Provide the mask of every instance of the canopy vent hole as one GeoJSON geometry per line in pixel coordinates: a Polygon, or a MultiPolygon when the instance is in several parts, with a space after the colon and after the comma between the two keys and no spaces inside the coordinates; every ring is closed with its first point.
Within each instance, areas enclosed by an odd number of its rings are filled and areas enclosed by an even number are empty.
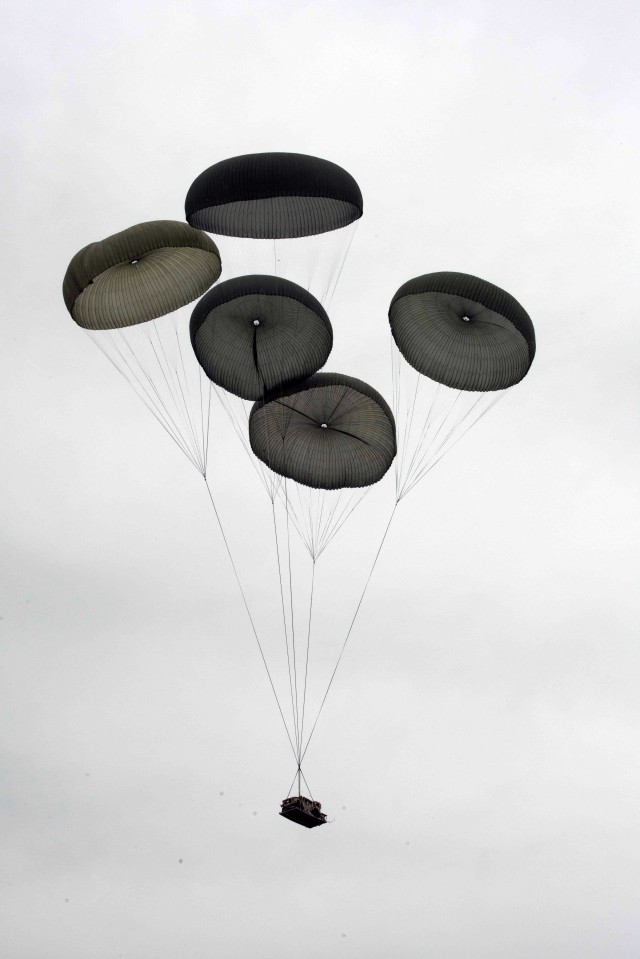
{"type": "Polygon", "coordinates": [[[327,423],[322,423],[321,426],[321,428],[326,429],[328,428],[327,423]]]}
{"type": "Polygon", "coordinates": [[[254,319],[253,321],[253,325],[257,327],[258,326],[260,325],[261,321],[258,319],[254,319]]]}

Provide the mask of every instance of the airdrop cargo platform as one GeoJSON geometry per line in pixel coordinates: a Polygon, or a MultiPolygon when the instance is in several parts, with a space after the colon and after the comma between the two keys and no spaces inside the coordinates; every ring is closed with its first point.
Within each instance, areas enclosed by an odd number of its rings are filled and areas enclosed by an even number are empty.
{"type": "Polygon", "coordinates": [[[327,823],[327,815],[321,812],[321,803],[302,796],[290,797],[282,801],[280,815],[308,828],[312,828],[327,823]]]}

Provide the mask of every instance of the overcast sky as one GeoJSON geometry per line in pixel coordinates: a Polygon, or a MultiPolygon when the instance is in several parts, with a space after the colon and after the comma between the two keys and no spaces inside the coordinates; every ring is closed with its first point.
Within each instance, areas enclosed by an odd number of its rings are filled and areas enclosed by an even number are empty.
{"type": "MultiPolygon", "coordinates": [[[[355,2],[114,2],[107,4],[51,1],[8,5],[3,24],[4,345],[0,357],[3,407],[2,572],[0,952],[9,959],[255,959],[389,959],[636,959],[640,954],[639,696],[637,565],[638,168],[638,9],[634,2],[355,2]],[[308,831],[277,816],[295,769],[201,479],[64,308],[60,285],[70,258],[85,244],[147,219],[183,219],[185,191],[200,171],[226,156],[273,150],[314,154],[345,166],[362,187],[365,208],[330,309],[336,343],[328,368],[360,377],[391,396],[387,305],[400,283],[421,273],[453,269],[482,276],[516,295],[535,323],[539,349],[531,371],[447,456],[398,510],[305,764],[306,776],[333,825],[308,831]]],[[[277,609],[268,539],[269,506],[219,407],[214,405],[210,460],[216,497],[251,597],[267,634],[277,609]]],[[[317,688],[335,657],[394,494],[390,475],[343,530],[318,585],[317,688]]]]}

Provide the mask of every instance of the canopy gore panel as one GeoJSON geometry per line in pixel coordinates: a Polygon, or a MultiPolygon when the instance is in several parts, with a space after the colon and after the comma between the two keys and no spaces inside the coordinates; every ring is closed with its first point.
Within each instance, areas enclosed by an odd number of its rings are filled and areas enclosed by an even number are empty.
{"type": "Polygon", "coordinates": [[[321,812],[321,803],[302,796],[290,797],[282,801],[280,815],[308,828],[313,828],[327,822],[327,815],[321,812]]]}

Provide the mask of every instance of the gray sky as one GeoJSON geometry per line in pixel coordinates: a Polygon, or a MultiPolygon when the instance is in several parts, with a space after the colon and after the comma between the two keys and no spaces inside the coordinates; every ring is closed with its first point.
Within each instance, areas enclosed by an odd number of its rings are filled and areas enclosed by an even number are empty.
{"type": "MultiPolygon", "coordinates": [[[[107,6],[54,2],[9,5],[3,28],[5,315],[0,384],[4,410],[1,721],[3,852],[0,874],[3,953],[10,959],[131,959],[237,957],[516,959],[636,959],[640,952],[637,582],[637,311],[638,24],[632,2],[285,3],[115,2],[107,6]],[[530,374],[483,419],[400,507],[308,756],[307,778],[334,824],[306,832],[276,815],[293,773],[290,754],[200,478],[65,310],[59,287],[69,260],[82,245],[144,220],[182,217],[185,192],[200,170],[229,155],[284,149],[326,157],[350,170],[362,188],[366,207],[330,309],[336,342],[328,368],[354,374],[390,395],[387,304],[400,283],[418,274],[443,269],[476,273],[512,292],[537,326],[538,353],[530,374]]],[[[268,634],[275,601],[267,560],[268,504],[215,405],[210,477],[252,598],[268,634]]],[[[390,481],[363,503],[326,566],[317,649],[318,684],[336,654],[393,495],[390,481]]]]}

